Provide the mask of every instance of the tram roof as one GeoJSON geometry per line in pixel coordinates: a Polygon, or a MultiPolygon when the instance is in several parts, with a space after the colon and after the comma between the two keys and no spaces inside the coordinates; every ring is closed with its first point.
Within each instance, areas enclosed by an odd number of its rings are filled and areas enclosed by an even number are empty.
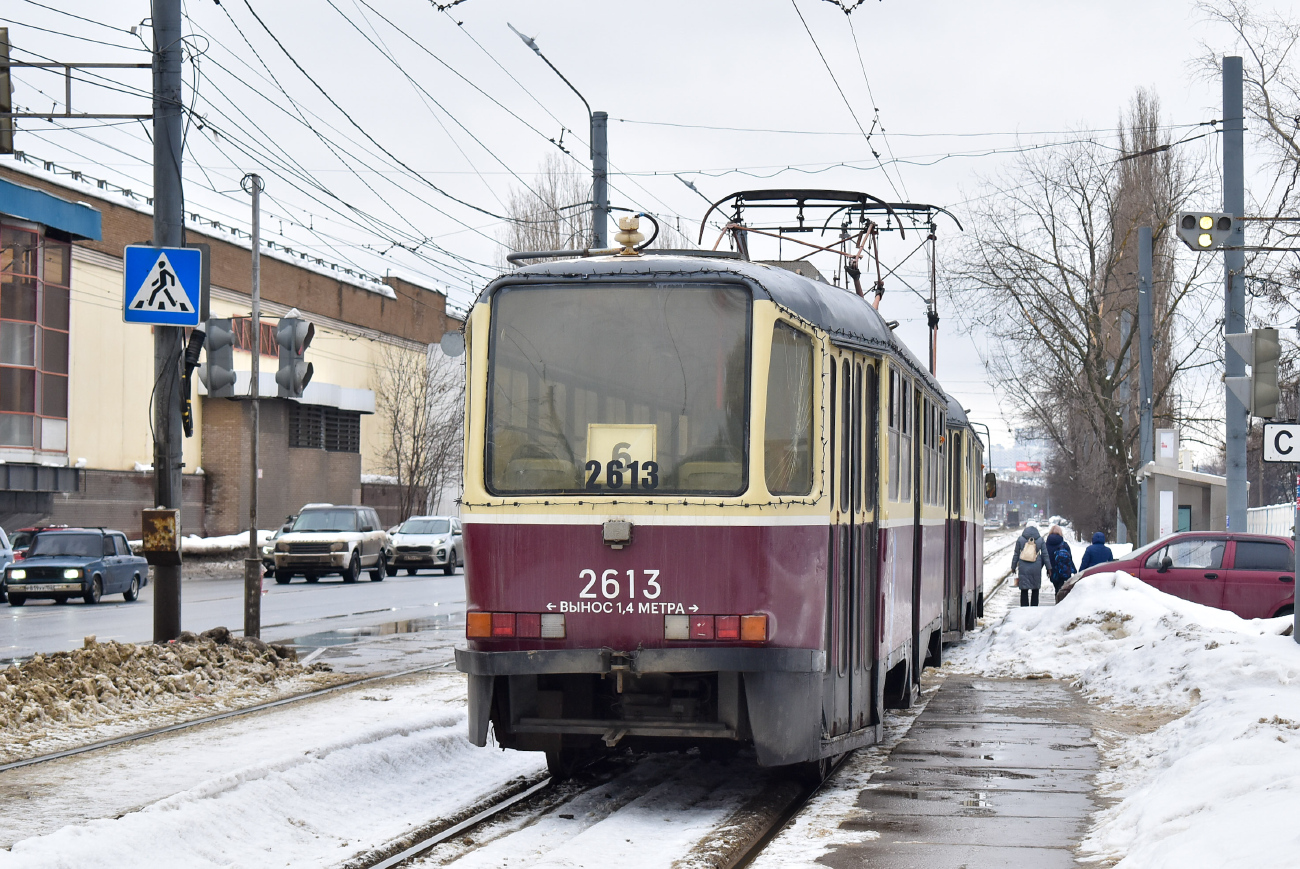
{"type": "Polygon", "coordinates": [[[970,427],[970,423],[966,413],[957,400],[953,397],[949,395],[945,395],[947,402],[947,422],[949,426],[960,427],[970,427]]]}
{"type": "Polygon", "coordinates": [[[649,252],[639,257],[610,256],[563,260],[526,266],[493,282],[481,294],[479,301],[485,301],[499,285],[559,279],[590,280],[597,278],[631,279],[657,277],[677,280],[734,276],[755,287],[772,301],[828,333],[834,342],[845,347],[877,353],[886,352],[898,358],[933,391],[943,396],[951,409],[957,406],[937,381],[886,324],[885,320],[866,299],[850,291],[808,278],[780,267],[730,258],[699,256],[656,255],[649,252]]]}

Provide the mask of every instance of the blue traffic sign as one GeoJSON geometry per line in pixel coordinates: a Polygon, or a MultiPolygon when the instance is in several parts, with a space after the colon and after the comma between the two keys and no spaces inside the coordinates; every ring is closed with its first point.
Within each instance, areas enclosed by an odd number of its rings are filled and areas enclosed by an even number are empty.
{"type": "Polygon", "coordinates": [[[124,280],[124,320],[129,323],[192,327],[199,325],[202,282],[202,251],[196,248],[157,248],[149,246],[133,245],[125,247],[124,280]]]}

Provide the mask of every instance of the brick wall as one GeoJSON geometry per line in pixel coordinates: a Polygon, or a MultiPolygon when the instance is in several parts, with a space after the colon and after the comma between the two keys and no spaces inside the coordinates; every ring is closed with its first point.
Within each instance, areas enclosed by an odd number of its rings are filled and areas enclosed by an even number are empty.
{"type": "MultiPolygon", "coordinates": [[[[275,528],[289,515],[296,514],[305,503],[361,504],[361,454],[332,452],[321,449],[301,449],[288,447],[288,400],[262,399],[260,414],[260,465],[262,469],[258,502],[259,524],[262,528],[275,528]]],[[[247,401],[203,397],[204,470],[208,481],[208,526],[212,535],[230,534],[248,529],[250,464],[248,446],[251,404],[247,401]]]]}
{"type": "MultiPolygon", "coordinates": [[[[81,472],[81,490],[74,493],[57,493],[53,495],[50,512],[46,520],[50,523],[89,527],[107,527],[124,531],[133,539],[139,536],[141,525],[140,511],[154,506],[154,475],[150,472],[116,471],[86,469],[81,472]]],[[[204,536],[208,533],[205,521],[205,492],[207,481],[203,475],[183,474],[183,488],[182,533],[204,536]]]]}

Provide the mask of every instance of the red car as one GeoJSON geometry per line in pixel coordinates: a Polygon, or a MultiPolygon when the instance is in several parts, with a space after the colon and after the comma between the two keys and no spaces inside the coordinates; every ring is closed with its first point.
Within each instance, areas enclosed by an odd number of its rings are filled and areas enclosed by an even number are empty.
{"type": "Polygon", "coordinates": [[[1063,599],[1078,580],[1087,575],[1122,570],[1159,590],[1193,602],[1227,610],[1245,618],[1267,618],[1293,614],[1295,594],[1294,543],[1288,538],[1263,535],[1202,531],[1178,533],[1161,539],[1115,561],[1093,566],[1071,578],[1063,587],[1057,601],[1063,599]]]}
{"type": "Polygon", "coordinates": [[[13,550],[15,560],[23,560],[32,540],[37,532],[52,529],[67,529],[67,525],[44,525],[19,529],[11,535],[11,546],[13,550]]]}

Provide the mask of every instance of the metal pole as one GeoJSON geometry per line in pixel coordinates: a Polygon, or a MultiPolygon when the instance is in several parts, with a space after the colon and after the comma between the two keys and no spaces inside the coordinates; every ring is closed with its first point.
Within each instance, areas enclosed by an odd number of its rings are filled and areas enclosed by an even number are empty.
{"type": "MultiPolygon", "coordinates": [[[[1300,467],[1298,467],[1295,476],[1295,496],[1292,537],[1294,550],[1293,555],[1293,577],[1300,576],[1300,467]]],[[[1300,609],[1295,608],[1293,599],[1293,626],[1292,635],[1295,642],[1300,643],[1300,609]]],[[[1300,422],[1300,380],[1297,380],[1296,391],[1296,420],[1300,422]]]]}
{"type": "Polygon", "coordinates": [[[607,184],[607,113],[602,111],[591,112],[591,153],[593,168],[593,200],[592,211],[594,247],[600,249],[607,247],[607,233],[609,206],[607,184]]]}
{"type": "MultiPolygon", "coordinates": [[[[1139,228],[1138,269],[1139,366],[1140,370],[1140,446],[1138,464],[1139,470],[1154,459],[1153,427],[1153,276],[1152,253],[1153,235],[1151,226],[1143,226],[1139,228]]],[[[1147,527],[1147,496],[1148,482],[1146,477],[1141,478],[1138,511],[1137,545],[1144,545],[1151,539],[1147,527]]]]}
{"type": "MultiPolygon", "coordinates": [[[[1225,56],[1223,63],[1223,149],[1224,211],[1237,217],[1244,216],[1244,132],[1242,58],[1225,56]]],[[[1245,531],[1247,503],[1246,449],[1249,422],[1247,408],[1230,390],[1225,390],[1227,516],[1229,530],[1245,531]]],[[[1225,333],[1232,334],[1245,332],[1244,251],[1237,249],[1244,245],[1244,233],[1241,221],[1236,221],[1236,227],[1229,239],[1229,249],[1225,251],[1225,333]]],[[[1238,377],[1245,375],[1245,363],[1234,349],[1225,347],[1225,376],[1238,377]]]]}
{"type": "MultiPolygon", "coordinates": [[[[154,207],[153,244],[157,247],[181,247],[184,243],[182,176],[181,172],[182,108],[181,0],[154,0],[152,21],[154,37],[153,78],[154,207]]],[[[178,509],[182,507],[181,449],[182,439],[180,363],[183,351],[183,330],[173,326],[154,326],[155,387],[153,397],[155,502],[160,507],[178,509]]],[[[153,641],[164,642],[177,638],[181,630],[181,565],[154,565],[153,641]]]]}
{"type": "Polygon", "coordinates": [[[240,184],[252,195],[251,274],[251,383],[250,460],[249,547],[244,566],[244,637],[260,637],[260,604],[262,585],[262,563],[257,539],[260,456],[260,193],[265,185],[259,175],[249,173],[240,184]]]}

